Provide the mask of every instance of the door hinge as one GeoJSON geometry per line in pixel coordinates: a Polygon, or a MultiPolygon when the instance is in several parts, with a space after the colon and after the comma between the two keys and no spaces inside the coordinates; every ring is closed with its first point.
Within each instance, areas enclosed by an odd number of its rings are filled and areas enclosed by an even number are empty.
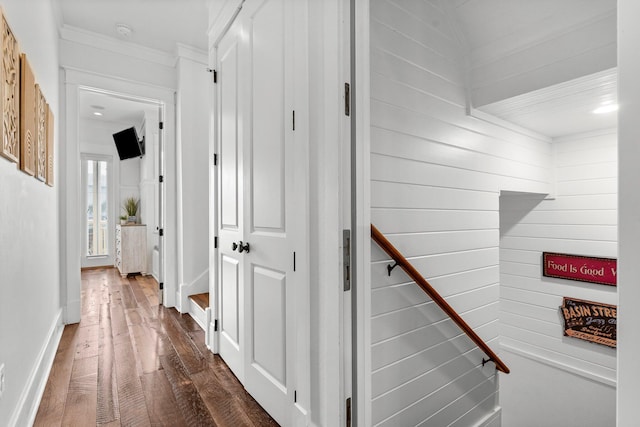
{"type": "Polygon", "coordinates": [[[350,397],[346,399],[346,427],[351,427],[351,416],[352,410],[351,397],[350,397]]]}
{"type": "Polygon", "coordinates": [[[162,290],[163,290],[164,286],[164,283],[163,282],[159,282],[159,289],[162,290]]]}
{"type": "Polygon", "coordinates": [[[293,252],[293,270],[295,273],[296,269],[296,252],[293,252]]]}
{"type": "Polygon", "coordinates": [[[351,274],[351,269],[350,240],[350,230],[343,230],[343,266],[344,270],[343,279],[343,291],[349,291],[351,288],[350,278],[351,274]]]}
{"type": "Polygon", "coordinates": [[[217,332],[218,330],[218,319],[215,319],[214,322],[214,332],[217,332]]]}
{"type": "Polygon", "coordinates": [[[162,183],[163,183],[164,180],[163,175],[160,175],[159,178],[159,182],[162,183]]]}
{"type": "Polygon", "coordinates": [[[218,238],[216,235],[214,238],[214,248],[218,248],[218,238]]]}
{"type": "Polygon", "coordinates": [[[161,228],[159,230],[159,236],[162,236],[160,237],[164,236],[164,230],[165,229],[161,228]]]}
{"type": "Polygon", "coordinates": [[[214,166],[217,166],[217,154],[214,154],[213,159],[214,166]]]}
{"type": "Polygon", "coordinates": [[[295,131],[295,110],[293,110],[292,113],[292,130],[295,131]]]}
{"type": "Polygon", "coordinates": [[[294,403],[297,403],[297,391],[294,390],[294,403]]]}
{"type": "Polygon", "coordinates": [[[350,87],[349,83],[345,83],[344,85],[345,95],[344,93],[345,99],[345,114],[346,116],[350,116],[350,87]]]}
{"type": "Polygon", "coordinates": [[[162,130],[164,126],[163,122],[161,120],[159,123],[159,129],[162,130]]]}

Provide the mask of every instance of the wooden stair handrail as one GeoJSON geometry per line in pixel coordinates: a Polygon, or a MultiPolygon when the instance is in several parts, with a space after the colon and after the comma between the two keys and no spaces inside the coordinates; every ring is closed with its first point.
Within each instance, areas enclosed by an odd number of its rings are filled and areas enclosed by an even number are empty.
{"type": "MultiPolygon", "coordinates": [[[[482,339],[474,331],[446,301],[398,250],[372,223],[371,225],[371,234],[373,239],[391,258],[395,260],[396,264],[401,267],[406,274],[418,284],[429,296],[466,334],[469,338],[489,356],[489,360],[494,362],[498,370],[507,374],[511,371],[482,339]]],[[[483,359],[483,365],[488,361],[483,359]]]]}

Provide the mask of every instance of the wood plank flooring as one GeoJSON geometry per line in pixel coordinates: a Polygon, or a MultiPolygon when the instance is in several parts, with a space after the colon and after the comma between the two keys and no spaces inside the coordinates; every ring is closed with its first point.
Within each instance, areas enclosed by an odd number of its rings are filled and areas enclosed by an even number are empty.
{"type": "Polygon", "coordinates": [[[113,267],[82,271],[82,316],[80,324],[66,325],[36,418],[35,426],[203,426],[279,426],[244,389],[223,361],[207,349],[204,343],[204,332],[189,315],[182,315],[175,310],[158,305],[155,280],[149,276],[133,276],[123,279],[113,267]]]}

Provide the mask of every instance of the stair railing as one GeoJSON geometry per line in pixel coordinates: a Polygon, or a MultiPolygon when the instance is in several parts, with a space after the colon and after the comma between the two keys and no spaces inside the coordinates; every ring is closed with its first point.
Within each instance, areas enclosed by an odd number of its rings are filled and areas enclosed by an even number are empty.
{"type": "Polygon", "coordinates": [[[371,226],[371,234],[372,238],[381,248],[386,253],[395,261],[396,265],[387,267],[390,275],[391,270],[396,266],[400,266],[405,273],[442,309],[489,358],[488,360],[483,358],[482,363],[483,367],[488,361],[494,361],[497,370],[508,374],[510,370],[498,356],[493,351],[446,301],[398,250],[372,223],[371,226]]]}

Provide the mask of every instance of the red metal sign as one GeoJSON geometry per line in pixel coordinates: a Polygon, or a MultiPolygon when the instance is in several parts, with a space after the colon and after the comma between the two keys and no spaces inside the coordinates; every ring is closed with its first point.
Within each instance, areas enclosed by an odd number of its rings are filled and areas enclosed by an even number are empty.
{"type": "Polygon", "coordinates": [[[551,277],[593,283],[616,286],[617,282],[617,260],[610,258],[601,258],[543,252],[543,275],[547,277],[551,277]]]}

